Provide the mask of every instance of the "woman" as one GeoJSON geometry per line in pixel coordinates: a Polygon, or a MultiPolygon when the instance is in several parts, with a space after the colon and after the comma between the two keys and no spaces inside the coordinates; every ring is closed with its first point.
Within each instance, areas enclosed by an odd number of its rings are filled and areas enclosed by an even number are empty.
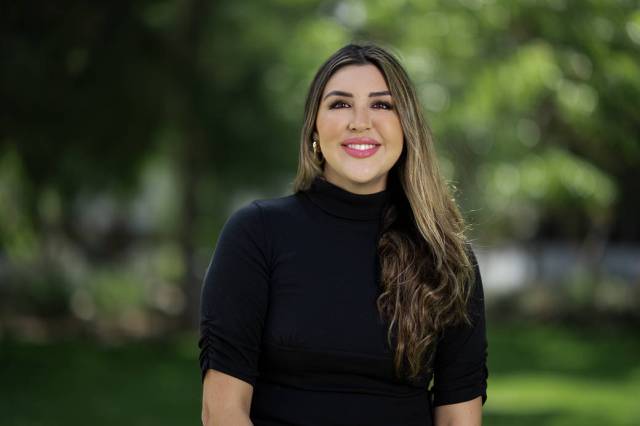
{"type": "Polygon", "coordinates": [[[422,115],[413,85],[398,60],[379,46],[350,44],[339,50],[323,64],[313,80],[306,101],[298,169],[292,196],[254,201],[234,212],[224,225],[203,283],[201,312],[200,359],[203,383],[203,423],[207,425],[480,425],[482,406],[486,400],[487,350],[482,282],[475,257],[464,235],[465,225],[438,168],[432,137],[422,115]]]}

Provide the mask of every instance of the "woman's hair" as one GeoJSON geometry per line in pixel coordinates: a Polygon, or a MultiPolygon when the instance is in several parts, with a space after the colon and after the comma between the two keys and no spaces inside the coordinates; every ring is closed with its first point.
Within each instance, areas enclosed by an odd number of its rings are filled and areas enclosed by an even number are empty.
{"type": "Polygon", "coordinates": [[[376,301],[379,312],[389,323],[387,338],[392,348],[392,339],[396,337],[394,365],[398,376],[408,366],[408,379],[418,378],[424,368],[430,373],[437,342],[442,331],[447,326],[471,322],[467,308],[475,279],[472,253],[465,238],[465,224],[452,196],[456,188],[446,183],[439,170],[432,134],[423,114],[415,89],[407,73],[397,59],[386,50],[372,43],[347,45],[336,52],[320,67],[310,86],[305,105],[297,174],[293,183],[294,192],[307,190],[315,177],[323,173],[323,159],[318,160],[312,149],[312,137],[322,94],[328,81],[337,70],[345,66],[371,64],[377,67],[384,77],[393,98],[404,136],[404,146],[399,159],[389,172],[387,186],[391,193],[391,201],[384,210],[377,249],[380,265],[380,277],[382,292],[376,301]]]}

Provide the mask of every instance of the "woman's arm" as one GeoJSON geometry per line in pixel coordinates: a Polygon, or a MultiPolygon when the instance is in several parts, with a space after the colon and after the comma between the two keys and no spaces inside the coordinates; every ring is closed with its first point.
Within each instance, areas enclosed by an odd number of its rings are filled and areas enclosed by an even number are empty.
{"type": "Polygon", "coordinates": [[[437,406],[434,412],[434,426],[481,426],[482,422],[482,397],[478,397],[472,400],[459,403],[437,406]]]}
{"type": "Polygon", "coordinates": [[[203,385],[202,422],[203,426],[216,426],[220,425],[239,426],[253,426],[249,416],[253,391],[253,387],[244,381],[216,370],[210,369],[206,374],[203,385]]]}
{"type": "Polygon", "coordinates": [[[202,419],[204,426],[251,426],[250,413],[253,389],[257,382],[261,340],[269,299],[269,254],[267,248],[268,243],[262,223],[261,211],[257,203],[253,202],[235,212],[223,226],[213,255],[204,277],[201,295],[199,356],[203,386],[202,419]]]}
{"type": "Polygon", "coordinates": [[[487,361],[488,347],[485,318],[484,293],[480,271],[475,255],[469,246],[471,257],[475,272],[475,280],[472,296],[469,305],[469,312],[471,319],[471,325],[463,324],[447,328],[439,341],[436,349],[434,367],[433,403],[435,424],[439,426],[456,425],[480,425],[482,417],[482,407],[488,397],[486,392],[488,374],[487,361]]]}

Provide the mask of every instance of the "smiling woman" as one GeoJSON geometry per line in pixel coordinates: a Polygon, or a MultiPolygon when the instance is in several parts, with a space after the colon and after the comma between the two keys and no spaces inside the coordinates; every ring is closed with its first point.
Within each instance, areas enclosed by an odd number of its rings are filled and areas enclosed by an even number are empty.
{"type": "Polygon", "coordinates": [[[315,137],[320,145],[319,149],[326,160],[324,175],[327,180],[354,193],[366,194],[385,190],[388,171],[397,161],[403,149],[403,135],[399,117],[393,108],[392,97],[382,74],[374,65],[348,65],[337,71],[327,82],[317,116],[315,137]],[[359,160],[371,157],[367,162],[359,160]]]}
{"type": "Polygon", "coordinates": [[[412,83],[397,59],[379,46],[349,44],[335,53],[319,68],[307,95],[301,138],[298,171],[291,196],[253,201],[234,212],[224,225],[204,280],[201,309],[200,361],[203,383],[203,423],[207,425],[232,424],[279,425],[283,424],[402,425],[479,425],[487,393],[487,348],[482,281],[474,253],[464,236],[465,224],[438,167],[430,131],[424,120],[412,83]]]}

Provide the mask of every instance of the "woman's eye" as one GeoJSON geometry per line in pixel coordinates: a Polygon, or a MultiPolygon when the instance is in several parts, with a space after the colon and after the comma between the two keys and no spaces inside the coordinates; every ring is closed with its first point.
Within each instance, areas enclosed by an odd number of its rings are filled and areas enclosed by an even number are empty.
{"type": "Polygon", "coordinates": [[[342,101],[335,101],[328,107],[331,109],[341,108],[348,105],[342,101]]]}
{"type": "Polygon", "coordinates": [[[374,107],[378,108],[379,109],[386,109],[390,110],[394,108],[393,107],[390,103],[382,101],[381,101],[374,103],[374,107]]]}

